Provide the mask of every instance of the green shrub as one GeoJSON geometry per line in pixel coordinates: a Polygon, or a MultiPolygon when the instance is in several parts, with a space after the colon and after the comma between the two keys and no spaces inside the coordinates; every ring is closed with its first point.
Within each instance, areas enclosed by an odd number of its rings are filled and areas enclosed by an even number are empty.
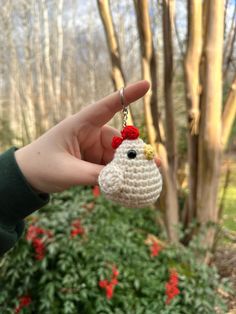
{"type": "Polygon", "coordinates": [[[198,314],[217,313],[226,313],[226,306],[216,291],[218,287],[223,287],[215,268],[196,262],[194,255],[189,249],[167,245],[157,246],[156,256],[151,256],[150,246],[145,241],[150,233],[158,237],[160,232],[154,222],[156,213],[152,209],[133,210],[124,208],[113,204],[107,201],[102,197],[94,197],[90,188],[75,188],[59,195],[54,196],[49,205],[35,214],[31,216],[27,224],[40,227],[37,244],[34,239],[35,234],[32,228],[23,237],[12,251],[6,254],[1,262],[0,271],[0,314],[6,314],[16,312],[42,314],[91,314],[95,313],[126,314],[152,314],[156,313],[163,314],[198,314]],[[166,286],[173,268],[178,274],[178,286],[179,292],[167,305],[166,286]],[[114,284],[114,292],[111,298],[107,298],[105,289],[98,286],[101,280],[111,280],[113,266],[119,270],[118,284],[114,284]],[[20,303],[25,295],[30,297],[28,304],[21,307],[20,303]]]}

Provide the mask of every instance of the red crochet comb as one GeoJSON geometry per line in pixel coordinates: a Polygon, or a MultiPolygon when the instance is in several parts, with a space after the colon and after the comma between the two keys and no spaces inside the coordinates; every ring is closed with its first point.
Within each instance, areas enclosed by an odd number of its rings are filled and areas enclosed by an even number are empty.
{"type": "Polygon", "coordinates": [[[119,146],[123,141],[124,140],[133,140],[138,138],[139,136],[139,132],[138,128],[137,128],[133,126],[126,126],[121,132],[122,137],[120,137],[114,136],[112,140],[112,145],[113,149],[115,149],[119,147],[119,146]]]}

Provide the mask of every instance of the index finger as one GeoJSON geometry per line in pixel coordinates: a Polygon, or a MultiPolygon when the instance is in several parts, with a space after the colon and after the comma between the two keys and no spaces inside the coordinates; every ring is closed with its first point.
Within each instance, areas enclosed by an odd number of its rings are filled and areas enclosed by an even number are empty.
{"type": "MultiPolygon", "coordinates": [[[[77,114],[79,119],[90,123],[97,126],[101,126],[105,124],[112,119],[116,112],[122,110],[122,105],[120,97],[119,91],[117,91],[104,98],[97,102],[86,107],[81,111],[77,114]]],[[[135,101],[144,96],[149,89],[150,85],[148,81],[142,80],[127,86],[124,90],[124,94],[126,101],[127,105],[135,101]]]]}

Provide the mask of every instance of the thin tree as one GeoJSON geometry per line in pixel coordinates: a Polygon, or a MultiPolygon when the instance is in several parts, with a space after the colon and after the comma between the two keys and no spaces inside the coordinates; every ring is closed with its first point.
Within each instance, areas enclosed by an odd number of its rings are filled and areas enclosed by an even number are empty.
{"type": "Polygon", "coordinates": [[[167,152],[164,143],[164,133],[159,130],[163,130],[160,119],[160,115],[158,112],[157,78],[157,65],[152,33],[149,12],[149,6],[147,0],[142,1],[134,0],[135,9],[136,13],[137,27],[138,28],[141,54],[142,74],[142,78],[148,80],[151,84],[151,90],[144,97],[144,106],[145,120],[147,131],[149,141],[153,147],[155,147],[162,160],[162,170],[165,181],[165,193],[162,194],[161,205],[164,209],[165,219],[168,235],[170,239],[174,241],[177,240],[177,235],[175,227],[178,223],[178,216],[177,191],[172,189],[172,179],[169,170],[169,166],[167,158],[167,152]]]}
{"type": "Polygon", "coordinates": [[[172,241],[177,240],[177,233],[175,228],[179,220],[178,213],[177,183],[177,155],[176,134],[174,114],[173,99],[173,42],[174,20],[174,10],[175,0],[163,0],[162,5],[163,36],[164,70],[164,89],[165,111],[165,120],[166,140],[167,158],[168,162],[166,166],[168,174],[166,180],[168,188],[167,187],[166,203],[167,219],[169,228],[168,232],[172,241]]]}
{"type": "MultiPolygon", "coordinates": [[[[232,60],[234,49],[234,45],[236,37],[236,2],[234,5],[234,10],[232,16],[231,24],[228,32],[228,36],[226,37],[224,50],[223,57],[225,61],[225,65],[223,73],[223,78],[226,78],[227,76],[230,65],[230,64],[232,60]]],[[[227,6],[225,9],[225,14],[224,19],[226,19],[227,10],[227,6]]]]}
{"type": "Polygon", "coordinates": [[[57,41],[56,58],[55,81],[54,80],[55,85],[55,93],[56,107],[55,118],[57,122],[62,118],[62,114],[61,109],[62,111],[61,96],[61,80],[62,66],[63,46],[63,31],[62,22],[63,0],[59,0],[55,3],[57,3],[57,7],[56,26],[57,41]]]}
{"type": "Polygon", "coordinates": [[[232,127],[235,120],[236,114],[236,73],[233,81],[230,87],[230,90],[225,103],[224,110],[222,118],[222,144],[224,149],[226,148],[232,127]]]}
{"type": "Polygon", "coordinates": [[[33,94],[32,66],[32,61],[31,63],[32,55],[32,48],[30,43],[31,41],[31,29],[27,26],[29,25],[30,15],[32,11],[31,8],[32,3],[25,0],[21,0],[23,1],[18,4],[20,5],[21,25],[22,30],[24,38],[22,45],[23,45],[23,59],[18,53],[18,60],[20,75],[22,78],[19,82],[19,91],[21,100],[22,114],[22,118],[24,122],[25,126],[25,141],[28,142],[32,141],[33,138],[35,138],[35,123],[34,106],[32,98],[33,94]]]}
{"type": "Polygon", "coordinates": [[[14,109],[16,107],[11,104],[14,100],[10,93],[14,92],[13,85],[11,81],[11,77],[9,75],[9,53],[11,46],[9,40],[11,36],[11,13],[12,7],[9,0],[5,1],[1,8],[0,17],[0,27],[5,30],[0,36],[0,150],[5,149],[8,143],[8,142],[12,143],[12,130],[14,115],[14,109]]]}
{"type": "Polygon", "coordinates": [[[187,114],[188,132],[188,151],[189,173],[188,175],[189,191],[187,206],[184,219],[186,223],[192,220],[196,215],[197,182],[198,160],[198,138],[199,126],[200,110],[199,106],[200,96],[200,66],[202,50],[202,2],[197,0],[188,0],[188,25],[187,48],[185,60],[185,71],[186,93],[187,114]]]}
{"type": "MultiPolygon", "coordinates": [[[[112,67],[112,72],[111,74],[114,87],[116,90],[121,88],[121,87],[125,86],[126,82],[124,72],[122,68],[120,51],[119,46],[118,39],[112,18],[109,2],[109,0],[97,0],[98,7],[101,18],[106,36],[112,67]]],[[[132,110],[128,116],[128,124],[133,124],[132,114],[132,110]]]]}
{"type": "Polygon", "coordinates": [[[42,70],[42,56],[41,41],[40,37],[41,33],[40,20],[39,14],[40,10],[39,9],[38,4],[33,1],[32,6],[32,16],[34,17],[33,32],[33,40],[34,60],[33,64],[34,64],[35,79],[36,83],[34,88],[35,92],[35,98],[34,96],[35,104],[35,116],[36,132],[36,136],[41,135],[48,127],[47,113],[46,104],[44,97],[44,87],[42,73],[41,68],[42,70]]]}
{"type": "Polygon", "coordinates": [[[42,42],[43,50],[43,68],[42,68],[44,84],[44,94],[45,102],[47,105],[47,110],[48,114],[49,124],[53,122],[52,119],[53,114],[51,113],[52,109],[52,107],[55,103],[55,95],[53,83],[53,79],[52,68],[50,60],[50,43],[49,22],[48,11],[45,0],[43,0],[39,1],[41,16],[42,16],[43,38],[43,44],[42,42]]]}
{"type": "Polygon", "coordinates": [[[141,55],[142,74],[142,78],[150,82],[151,83],[151,87],[148,93],[145,95],[143,100],[144,104],[145,122],[149,141],[153,147],[155,147],[157,138],[158,122],[157,99],[157,66],[155,52],[152,35],[149,13],[149,6],[147,0],[142,1],[134,0],[134,3],[136,14],[137,25],[139,36],[141,55]],[[154,115],[152,115],[152,107],[154,112],[154,115]]]}
{"type": "MultiPolygon", "coordinates": [[[[221,149],[221,123],[222,89],[222,66],[223,44],[224,14],[224,0],[217,1],[209,0],[206,6],[206,26],[205,33],[206,35],[203,50],[205,61],[204,69],[203,92],[201,107],[201,114],[199,136],[198,163],[197,202],[197,218],[201,225],[206,225],[209,221],[213,222],[217,222],[218,215],[217,196],[219,176],[221,149]]],[[[210,227],[204,240],[205,244],[212,245],[214,237],[214,230],[210,227]]]]}

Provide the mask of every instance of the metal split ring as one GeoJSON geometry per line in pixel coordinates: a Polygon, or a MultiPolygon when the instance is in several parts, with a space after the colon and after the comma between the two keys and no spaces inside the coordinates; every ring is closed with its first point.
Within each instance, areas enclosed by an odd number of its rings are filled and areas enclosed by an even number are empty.
{"type": "Polygon", "coordinates": [[[123,128],[126,127],[127,123],[128,116],[128,112],[127,105],[124,93],[124,87],[122,87],[119,91],[120,98],[121,102],[123,109],[122,107],[123,117],[123,128]]]}

